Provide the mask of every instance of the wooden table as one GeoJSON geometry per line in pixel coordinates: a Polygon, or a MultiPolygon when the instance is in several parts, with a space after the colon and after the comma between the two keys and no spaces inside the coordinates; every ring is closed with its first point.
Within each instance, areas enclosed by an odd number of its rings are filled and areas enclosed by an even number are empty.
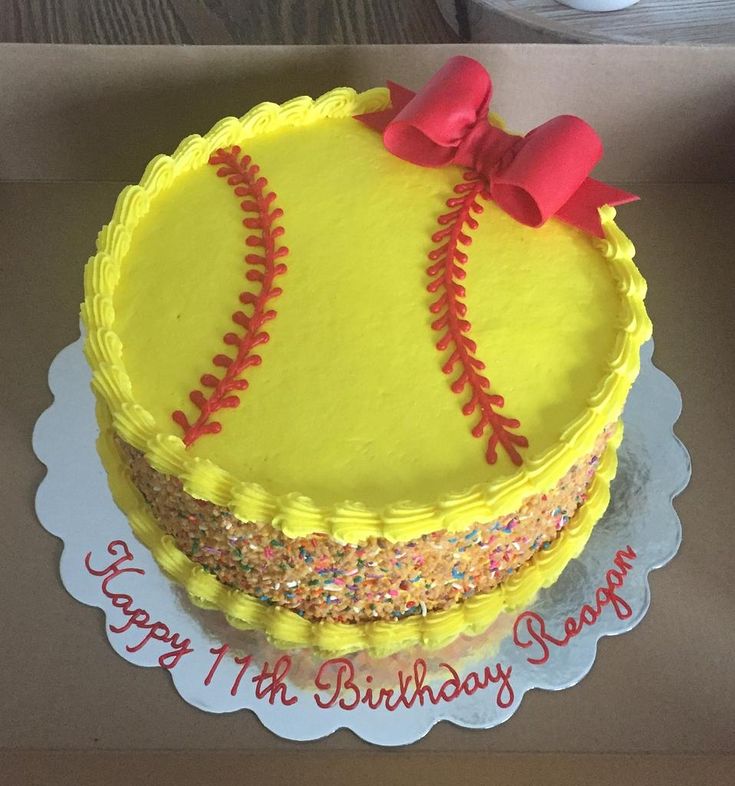
{"type": "Polygon", "coordinates": [[[735,44],[735,0],[644,0],[626,9],[608,13],[593,13],[576,10],[560,4],[554,0],[437,0],[448,23],[461,33],[463,38],[475,42],[561,42],[647,44],[735,44]]]}
{"type": "Polygon", "coordinates": [[[215,0],[32,0],[0,0],[0,42],[37,43],[143,44],[365,44],[456,43],[460,39],[446,23],[433,0],[215,0]]]}

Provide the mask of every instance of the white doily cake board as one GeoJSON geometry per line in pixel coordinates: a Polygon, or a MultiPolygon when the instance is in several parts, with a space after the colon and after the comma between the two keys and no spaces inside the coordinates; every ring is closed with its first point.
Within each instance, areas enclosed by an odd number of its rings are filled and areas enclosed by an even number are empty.
{"type": "Polygon", "coordinates": [[[270,645],[261,633],[230,628],[221,613],[194,608],[185,593],[165,577],[146,548],[136,540],[125,517],[113,502],[96,448],[97,428],[90,377],[80,340],[62,350],[51,364],[48,381],[55,400],[36,422],[33,437],[34,452],[49,469],[36,495],[36,512],[44,528],[64,541],[59,571],[66,590],[80,602],[103,609],[108,642],[118,654],[136,665],[165,667],[182,699],[201,710],[218,713],[249,709],[274,733],[289,740],[315,740],[345,726],[363,739],[381,745],[403,745],[420,739],[441,719],[470,728],[489,728],[502,723],[518,709],[525,692],[533,688],[560,690],[577,684],[593,666],[599,637],[627,632],[641,620],[649,606],[648,572],[667,563],[678,550],[682,530],[671,500],[686,487],[691,473],[688,453],[672,431],[681,409],[681,397],[674,383],[652,364],[653,341],[642,347],[641,373],[632,390],[624,414],[625,431],[610,507],[596,526],[582,555],[570,563],[554,586],[540,592],[527,610],[501,615],[481,636],[462,637],[437,652],[414,648],[380,659],[361,653],[333,660],[306,650],[283,652],[270,645]]]}

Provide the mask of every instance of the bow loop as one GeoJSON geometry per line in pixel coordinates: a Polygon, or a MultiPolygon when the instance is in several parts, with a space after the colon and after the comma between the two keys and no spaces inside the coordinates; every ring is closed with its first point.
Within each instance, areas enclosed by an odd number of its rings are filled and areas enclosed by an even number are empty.
{"type": "Polygon", "coordinates": [[[487,113],[492,90],[490,76],[478,62],[463,56],[457,56],[449,60],[417,94],[395,83],[388,82],[391,98],[391,109],[356,117],[382,133],[386,148],[396,156],[422,166],[443,166],[453,162],[457,150],[469,132],[480,123],[487,125],[487,113]]]}
{"type": "Polygon", "coordinates": [[[579,189],[602,155],[602,145],[595,131],[581,119],[573,116],[558,116],[531,131],[514,146],[514,155],[509,163],[499,166],[491,181],[490,193],[500,206],[514,218],[531,226],[539,227],[560,210],[579,189]]]}
{"type": "Polygon", "coordinates": [[[591,179],[589,175],[602,156],[602,144],[595,131],[581,118],[565,115],[550,120],[523,136],[513,135],[491,125],[487,118],[492,89],[490,77],[481,64],[462,55],[449,60],[418,93],[390,82],[391,108],[355,118],[383,134],[384,146],[396,156],[419,166],[436,167],[454,164],[474,169],[486,179],[491,195],[498,205],[516,220],[531,227],[541,227],[552,215],[596,236],[603,236],[598,210],[604,204],[617,205],[636,200],[636,196],[591,179]]]}

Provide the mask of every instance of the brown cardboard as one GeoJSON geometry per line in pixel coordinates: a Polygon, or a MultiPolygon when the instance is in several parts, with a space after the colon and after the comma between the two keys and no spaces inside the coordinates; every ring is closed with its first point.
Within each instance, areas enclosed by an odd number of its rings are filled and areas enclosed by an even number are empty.
{"type": "Polygon", "coordinates": [[[266,758],[243,766],[263,773],[273,752],[308,752],[314,773],[338,751],[374,754],[354,764],[388,774],[399,766],[435,766],[421,754],[448,752],[568,753],[533,765],[467,758],[465,779],[480,782],[483,762],[510,782],[532,782],[533,772],[569,773],[575,760],[608,774],[615,767],[642,767],[639,782],[671,782],[677,772],[689,782],[720,782],[721,760],[662,758],[659,769],[641,754],[732,754],[735,675],[731,654],[733,601],[729,452],[732,444],[735,337],[732,319],[734,280],[730,237],[735,198],[734,119],[735,49],[508,46],[503,45],[336,48],[299,47],[229,48],[68,47],[0,45],[0,126],[4,143],[0,155],[0,328],[2,464],[0,491],[2,507],[0,678],[0,750],[78,751],[71,759],[31,754],[10,759],[0,778],[20,772],[10,783],[63,781],[63,762],[117,769],[117,777],[67,782],[142,782],[123,778],[126,751],[258,751],[266,758]],[[413,86],[458,50],[488,64],[497,83],[498,108],[520,130],[562,111],[577,111],[599,128],[608,148],[603,176],[635,188],[643,202],[620,209],[620,224],[636,242],[638,265],[649,283],[648,306],[654,325],[656,363],[679,384],[685,407],[676,430],[692,454],[695,475],[676,505],[684,526],[684,543],[673,563],[651,575],[652,608],[634,632],[601,641],[593,670],[577,687],[558,693],[532,691],[509,722],[493,730],[471,731],[442,724],[410,749],[410,758],[380,755],[346,731],[307,746],[286,742],[267,732],[249,712],[213,717],[183,703],[160,670],[136,668],[120,659],[105,641],[101,614],[68,597],[57,576],[61,544],[40,527],[33,512],[34,491],[45,471],[32,454],[30,436],[34,421],[51,400],[45,381],[54,354],[78,336],[78,304],[82,296],[82,270],[100,226],[109,218],[121,182],[138,178],[145,162],[157,152],[171,150],[185,133],[204,131],[221,115],[243,112],[255,99],[281,100],[305,90],[316,94],[340,82],[365,88],[389,77],[413,86]],[[571,755],[611,753],[626,754],[614,759],[574,759],[571,755]]]}
{"type": "Polygon", "coordinates": [[[597,129],[608,147],[597,173],[601,178],[631,181],[717,181],[735,177],[735,149],[731,138],[735,120],[735,47],[666,47],[546,45],[513,45],[226,47],[69,46],[5,44],[5,65],[0,71],[0,137],[5,141],[0,157],[0,179],[61,180],[136,180],[153,153],[172,151],[184,135],[206,132],[221,116],[240,115],[255,103],[267,100],[280,102],[299,94],[318,95],[339,84],[364,89],[385,83],[386,75],[397,75],[408,85],[420,86],[450,55],[470,51],[479,54],[491,72],[495,87],[492,109],[507,117],[513,129],[527,130],[556,114],[580,114],[597,129]],[[18,151],[33,149],[33,155],[18,155],[18,151]]]}

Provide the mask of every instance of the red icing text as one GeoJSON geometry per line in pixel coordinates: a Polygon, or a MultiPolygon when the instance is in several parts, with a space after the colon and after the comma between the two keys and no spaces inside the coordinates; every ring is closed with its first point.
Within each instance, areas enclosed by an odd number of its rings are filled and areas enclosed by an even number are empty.
{"type": "Polygon", "coordinates": [[[479,690],[484,690],[491,684],[498,685],[495,700],[499,707],[506,708],[513,704],[514,693],[510,680],[512,666],[503,667],[499,662],[493,667],[487,665],[481,673],[472,671],[462,679],[454,668],[445,662],[439,665],[450,674],[441,684],[435,687],[425,684],[427,669],[426,661],[420,658],[414,661],[412,673],[406,673],[402,670],[397,671],[397,687],[373,689],[369,684],[372,680],[371,674],[365,677],[366,687],[359,686],[355,681],[355,670],[351,660],[344,658],[333,658],[322,663],[314,680],[316,688],[321,692],[313,695],[318,708],[327,709],[336,706],[344,710],[354,710],[361,704],[366,705],[371,709],[386,708],[389,712],[401,708],[410,709],[417,701],[422,707],[427,701],[435,706],[442,702],[449,703],[463,695],[470,696],[479,690]]]}
{"type": "Polygon", "coordinates": [[[138,652],[151,641],[157,641],[169,645],[170,649],[158,658],[159,665],[165,669],[173,669],[179,662],[183,656],[193,651],[191,647],[191,640],[171,631],[165,623],[151,620],[150,615],[145,609],[133,608],[134,603],[132,597],[125,593],[112,591],[109,586],[112,580],[122,575],[129,573],[144,575],[143,569],[124,564],[133,561],[133,556],[124,540],[115,540],[110,542],[107,548],[108,553],[117,559],[105,568],[95,569],[90,565],[91,552],[87,553],[84,561],[87,571],[93,576],[104,576],[101,587],[105,596],[110,599],[114,607],[120,609],[127,619],[121,626],[109,625],[109,631],[118,634],[125,633],[134,627],[144,633],[139,643],[132,645],[126,645],[126,650],[131,653],[138,652]]]}
{"type": "Polygon", "coordinates": [[[618,550],[614,559],[614,567],[607,571],[605,585],[597,588],[594,606],[585,603],[576,617],[570,617],[564,622],[563,636],[557,637],[548,632],[545,621],[539,614],[529,611],[524,612],[518,616],[514,624],[514,643],[524,649],[535,647],[535,654],[527,655],[527,661],[534,666],[546,663],[550,655],[549,645],[556,647],[564,647],[585,628],[595,624],[606,606],[611,606],[620,620],[628,619],[632,614],[632,608],[616,591],[623,586],[625,577],[633,566],[629,563],[638,556],[630,545],[623,550],[618,550]]]}
{"type": "MultiPolygon", "coordinates": [[[[291,669],[292,663],[290,656],[284,654],[274,664],[272,670],[267,660],[263,665],[259,673],[253,676],[251,680],[255,686],[255,698],[260,699],[267,699],[270,704],[280,703],[285,706],[290,706],[298,701],[298,697],[288,695],[285,679],[291,669]]],[[[226,643],[216,648],[210,648],[210,653],[216,656],[211,668],[204,680],[205,687],[210,685],[225,655],[231,649],[226,643]]],[[[245,673],[251,664],[252,656],[248,655],[241,657],[233,657],[234,662],[240,667],[230,689],[230,695],[236,696],[245,673]]]]}
{"type": "Polygon", "coordinates": [[[281,704],[289,706],[297,702],[297,696],[288,696],[285,679],[291,668],[292,662],[290,656],[284,655],[275,661],[272,670],[266,660],[259,674],[255,675],[251,680],[255,685],[255,695],[257,699],[267,698],[269,703],[273,704],[278,700],[281,704]]]}

